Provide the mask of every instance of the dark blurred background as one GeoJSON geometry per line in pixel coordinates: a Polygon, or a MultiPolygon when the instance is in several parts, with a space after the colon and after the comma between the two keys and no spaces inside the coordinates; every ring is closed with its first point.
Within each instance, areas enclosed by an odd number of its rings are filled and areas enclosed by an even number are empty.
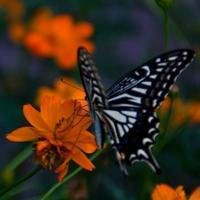
{"type": "MultiPolygon", "coordinates": [[[[20,19],[26,24],[31,19],[39,8],[47,7],[56,14],[70,14],[78,21],[87,21],[93,24],[95,31],[91,38],[95,46],[94,58],[103,83],[107,88],[122,74],[145,62],[149,59],[166,51],[179,48],[190,48],[196,50],[197,56],[193,64],[183,73],[178,81],[178,85],[180,89],[180,98],[187,102],[200,100],[200,80],[199,76],[200,72],[199,64],[200,54],[199,50],[200,46],[200,2],[193,0],[174,1],[168,13],[169,21],[169,29],[168,46],[164,48],[163,19],[163,12],[154,1],[142,0],[112,1],[66,0],[49,1],[45,0],[23,0],[23,14],[20,19]]],[[[129,176],[125,178],[117,167],[113,150],[109,148],[95,160],[96,170],[91,173],[83,171],[67,183],[60,187],[52,199],[114,199],[119,200],[150,199],[151,192],[156,184],[164,182],[173,186],[184,185],[186,192],[190,192],[200,184],[200,135],[199,124],[187,126],[168,140],[158,152],[157,158],[162,168],[163,173],[159,176],[155,175],[145,163],[138,163],[129,169],[129,176]]],[[[0,163],[1,176],[0,181],[1,185],[5,185],[20,177],[26,172],[30,171],[34,164],[31,158],[15,170],[13,174],[6,174],[6,167],[12,159],[28,145],[23,143],[11,143],[5,139],[5,134],[16,128],[26,124],[22,111],[22,105],[28,102],[34,104],[38,88],[42,86],[52,86],[55,79],[63,75],[71,77],[80,82],[79,74],[76,68],[69,70],[60,69],[52,59],[43,59],[31,54],[20,42],[14,42],[8,33],[10,22],[9,15],[11,11],[2,6],[0,1],[0,123],[0,138],[1,152],[0,163]]],[[[21,187],[21,193],[16,195],[16,199],[39,199],[40,195],[46,192],[57,180],[53,173],[43,170],[36,175],[21,187]]]]}

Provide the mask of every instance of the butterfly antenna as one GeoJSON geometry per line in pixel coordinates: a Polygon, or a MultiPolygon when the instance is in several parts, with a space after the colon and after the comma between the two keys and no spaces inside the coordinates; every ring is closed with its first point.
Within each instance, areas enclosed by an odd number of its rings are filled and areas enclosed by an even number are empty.
{"type": "Polygon", "coordinates": [[[80,88],[74,84],[70,83],[70,82],[63,78],[60,78],[61,82],[62,82],[77,90],[84,92],[83,89],[80,88]]]}

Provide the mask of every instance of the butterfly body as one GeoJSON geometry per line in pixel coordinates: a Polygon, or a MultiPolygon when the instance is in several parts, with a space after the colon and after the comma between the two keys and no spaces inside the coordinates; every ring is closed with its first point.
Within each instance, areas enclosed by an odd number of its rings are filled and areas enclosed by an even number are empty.
{"type": "Polygon", "coordinates": [[[89,54],[85,48],[79,48],[78,53],[79,66],[82,79],[89,105],[91,114],[94,122],[94,127],[97,143],[101,147],[103,146],[105,135],[108,131],[111,143],[116,152],[116,156],[122,171],[127,174],[126,164],[131,165],[138,161],[145,161],[156,173],[160,173],[160,168],[151,151],[151,149],[155,142],[155,138],[159,132],[159,122],[155,111],[164,99],[178,76],[191,62],[194,56],[194,51],[186,49],[175,50],[161,55],[149,61],[124,75],[117,81],[105,92],[90,54],[89,54]]]}

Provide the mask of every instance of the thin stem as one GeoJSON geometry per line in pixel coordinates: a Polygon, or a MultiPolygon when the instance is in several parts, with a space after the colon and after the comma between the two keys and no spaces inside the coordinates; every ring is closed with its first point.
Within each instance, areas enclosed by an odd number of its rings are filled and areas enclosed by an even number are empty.
{"type": "Polygon", "coordinates": [[[30,145],[24,149],[17,155],[15,157],[10,163],[6,165],[5,169],[11,171],[13,171],[23,163],[32,153],[32,146],[30,145]]]}
{"type": "Polygon", "coordinates": [[[0,197],[3,198],[3,197],[6,193],[10,191],[22,183],[23,183],[30,178],[36,174],[41,168],[42,167],[38,166],[29,173],[14,183],[10,186],[6,188],[1,191],[0,192],[0,197]]]}
{"type": "MultiPolygon", "coordinates": [[[[76,169],[66,177],[64,179],[62,182],[57,183],[50,188],[42,197],[41,200],[45,200],[49,198],[56,189],[65,183],[81,171],[82,169],[83,168],[79,167],[76,169]]],[[[100,155],[103,151],[104,150],[100,150],[96,152],[91,158],[91,160],[93,160],[100,155]]]]}

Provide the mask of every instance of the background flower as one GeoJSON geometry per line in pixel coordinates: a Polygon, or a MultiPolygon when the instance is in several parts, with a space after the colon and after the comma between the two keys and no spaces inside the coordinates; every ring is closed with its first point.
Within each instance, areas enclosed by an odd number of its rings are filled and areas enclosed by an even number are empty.
{"type": "Polygon", "coordinates": [[[200,199],[200,187],[196,188],[192,193],[190,197],[188,195],[188,199],[183,188],[183,186],[179,186],[174,189],[170,186],[166,184],[161,184],[156,186],[152,193],[152,200],[196,200],[200,199]]]}
{"type": "Polygon", "coordinates": [[[10,29],[10,34],[11,38],[15,41],[22,41],[25,47],[33,54],[42,58],[54,58],[58,66],[64,69],[69,69],[73,68],[76,64],[77,60],[76,51],[79,46],[85,46],[90,52],[94,52],[94,44],[88,39],[94,34],[94,29],[93,24],[85,21],[75,22],[72,16],[68,14],[63,14],[55,15],[48,9],[40,9],[34,17],[28,26],[23,28],[22,23],[14,23],[10,29]]]}

